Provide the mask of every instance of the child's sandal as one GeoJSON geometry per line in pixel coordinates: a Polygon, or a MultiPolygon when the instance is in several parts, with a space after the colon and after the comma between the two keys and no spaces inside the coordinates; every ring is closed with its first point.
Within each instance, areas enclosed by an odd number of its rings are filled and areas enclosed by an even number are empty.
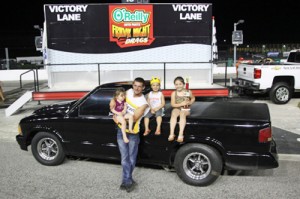
{"type": "Polygon", "coordinates": [[[175,139],[175,135],[169,135],[168,140],[169,141],[173,141],[175,139]]]}
{"type": "Polygon", "coordinates": [[[184,140],[184,136],[178,136],[177,141],[177,142],[182,143],[184,140]]]}
{"type": "Polygon", "coordinates": [[[160,135],[161,134],[160,130],[159,130],[155,132],[155,135],[160,135]]]}

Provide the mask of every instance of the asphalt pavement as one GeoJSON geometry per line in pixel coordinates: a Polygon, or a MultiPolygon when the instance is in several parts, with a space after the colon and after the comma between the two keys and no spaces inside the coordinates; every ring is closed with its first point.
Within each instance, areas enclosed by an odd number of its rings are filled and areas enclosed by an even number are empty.
{"type": "Polygon", "coordinates": [[[300,180],[300,161],[288,160],[279,160],[279,167],[275,169],[265,170],[246,171],[226,172],[217,179],[214,183],[207,187],[198,187],[187,185],[181,181],[175,172],[168,172],[160,168],[151,168],[139,166],[135,169],[133,175],[138,185],[131,193],[127,193],[119,189],[122,167],[118,164],[104,163],[86,159],[83,160],[79,159],[72,160],[68,159],[61,165],[53,167],[45,166],[38,163],[33,157],[31,152],[21,151],[16,142],[4,141],[0,141],[0,155],[1,159],[0,168],[0,199],[91,199],[124,198],[183,199],[183,198],[194,199],[204,198],[209,199],[263,199],[267,198],[282,199],[298,199],[300,194],[299,184],[300,180]]]}

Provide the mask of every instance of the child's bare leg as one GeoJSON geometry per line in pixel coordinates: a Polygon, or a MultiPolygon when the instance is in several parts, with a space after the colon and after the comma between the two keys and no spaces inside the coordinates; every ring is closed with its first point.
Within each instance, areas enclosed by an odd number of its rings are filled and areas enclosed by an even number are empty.
{"type": "Polygon", "coordinates": [[[121,127],[123,139],[124,142],[127,143],[129,142],[129,139],[127,138],[126,131],[126,121],[124,117],[122,116],[117,116],[117,120],[121,123],[121,127]]]}
{"type": "Polygon", "coordinates": [[[160,135],[161,131],[161,129],[162,117],[161,116],[157,116],[156,118],[157,126],[156,130],[155,135],[160,135]]]}
{"type": "Polygon", "coordinates": [[[149,124],[149,118],[148,117],[144,117],[144,121],[145,131],[143,135],[146,136],[150,133],[149,124]]]}
{"type": "Polygon", "coordinates": [[[179,129],[179,131],[178,142],[182,142],[183,140],[184,135],[182,134],[184,134],[184,130],[186,125],[186,116],[190,114],[190,112],[188,111],[181,111],[180,114],[179,129]]]}
{"type": "Polygon", "coordinates": [[[126,119],[128,119],[129,127],[129,132],[133,133],[133,115],[129,114],[127,114],[123,117],[126,119]]]}
{"type": "Polygon", "coordinates": [[[178,109],[173,109],[172,112],[170,122],[170,134],[168,139],[169,141],[173,141],[175,136],[174,131],[175,131],[175,127],[177,122],[177,117],[179,116],[180,112],[180,110],[178,109]]]}
{"type": "Polygon", "coordinates": [[[145,117],[144,120],[145,131],[148,131],[149,129],[149,118],[145,117]]]}

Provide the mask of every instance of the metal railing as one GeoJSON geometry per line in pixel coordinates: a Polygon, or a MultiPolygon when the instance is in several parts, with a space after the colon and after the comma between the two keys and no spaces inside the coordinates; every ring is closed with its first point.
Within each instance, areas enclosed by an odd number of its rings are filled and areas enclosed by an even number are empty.
{"type": "Polygon", "coordinates": [[[228,73],[227,75],[228,62],[226,61],[212,61],[210,62],[120,62],[90,63],[77,63],[57,64],[45,64],[36,65],[36,69],[31,69],[25,72],[20,75],[20,88],[22,88],[22,77],[23,75],[32,71],[34,75],[34,89],[37,93],[39,90],[39,86],[38,69],[42,67],[49,66],[57,66],[78,65],[97,65],[97,67],[98,85],[101,85],[101,77],[100,73],[101,69],[101,65],[108,64],[112,65],[123,64],[160,64],[162,65],[164,89],[166,89],[167,71],[167,65],[170,64],[224,64],[225,62],[225,73],[224,77],[225,87],[227,87],[227,79],[228,73]]]}
{"type": "Polygon", "coordinates": [[[35,69],[30,69],[27,71],[21,74],[20,75],[19,79],[20,83],[20,89],[24,88],[23,87],[22,78],[22,76],[30,72],[33,72],[34,84],[34,91],[37,92],[39,91],[39,82],[38,73],[38,69],[41,68],[39,67],[44,65],[37,65],[35,69]]]}
{"type": "Polygon", "coordinates": [[[35,73],[34,69],[31,69],[21,74],[20,75],[19,80],[20,78],[19,82],[20,80],[20,89],[24,88],[23,87],[22,80],[22,76],[30,72],[33,72],[34,82],[34,88],[36,92],[36,86],[37,88],[36,83],[37,85],[36,75],[36,71],[35,73]]]}

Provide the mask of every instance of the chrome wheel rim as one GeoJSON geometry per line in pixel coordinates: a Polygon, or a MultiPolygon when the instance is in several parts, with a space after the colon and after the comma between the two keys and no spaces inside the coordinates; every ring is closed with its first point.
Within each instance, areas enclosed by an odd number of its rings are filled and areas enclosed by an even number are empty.
{"type": "Polygon", "coordinates": [[[183,168],[185,173],[191,178],[195,180],[200,180],[205,178],[210,174],[211,170],[211,164],[209,159],[207,156],[203,154],[198,152],[194,152],[186,156],[183,162],[183,168]]]}
{"type": "Polygon", "coordinates": [[[283,102],[288,100],[289,96],[289,91],[288,89],[284,87],[279,87],[281,88],[277,89],[276,94],[276,99],[278,99],[278,100],[283,102]]]}
{"type": "Polygon", "coordinates": [[[37,150],[40,157],[45,160],[50,161],[54,159],[58,156],[59,152],[58,146],[56,141],[51,138],[44,138],[40,140],[37,145],[37,150]]]}

